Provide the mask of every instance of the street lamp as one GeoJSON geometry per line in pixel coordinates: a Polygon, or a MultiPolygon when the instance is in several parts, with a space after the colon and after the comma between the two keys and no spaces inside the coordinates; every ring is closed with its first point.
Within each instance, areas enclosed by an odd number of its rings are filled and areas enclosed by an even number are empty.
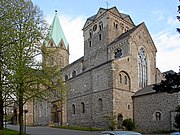
{"type": "Polygon", "coordinates": [[[24,130],[24,134],[26,134],[26,115],[28,111],[28,109],[25,109],[24,111],[25,115],[25,119],[24,130]]]}

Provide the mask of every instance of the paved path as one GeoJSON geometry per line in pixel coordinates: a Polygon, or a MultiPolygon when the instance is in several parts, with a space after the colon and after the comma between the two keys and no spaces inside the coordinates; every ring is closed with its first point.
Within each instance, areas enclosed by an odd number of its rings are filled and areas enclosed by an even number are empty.
{"type": "MultiPolygon", "coordinates": [[[[100,135],[100,132],[98,131],[91,132],[87,131],[82,131],[70,130],[64,129],[54,128],[43,126],[45,127],[41,127],[37,126],[39,127],[27,127],[27,133],[31,135],[100,135]]],[[[18,126],[12,125],[7,125],[8,130],[9,129],[18,130],[19,128],[18,126]]]]}

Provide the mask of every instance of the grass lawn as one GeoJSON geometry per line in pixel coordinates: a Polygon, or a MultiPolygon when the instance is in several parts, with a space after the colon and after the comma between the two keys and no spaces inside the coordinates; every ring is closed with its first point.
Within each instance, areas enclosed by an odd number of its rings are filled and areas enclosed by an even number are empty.
{"type": "Polygon", "coordinates": [[[0,130],[0,135],[18,135],[19,132],[17,131],[6,129],[2,130],[0,130]]]}

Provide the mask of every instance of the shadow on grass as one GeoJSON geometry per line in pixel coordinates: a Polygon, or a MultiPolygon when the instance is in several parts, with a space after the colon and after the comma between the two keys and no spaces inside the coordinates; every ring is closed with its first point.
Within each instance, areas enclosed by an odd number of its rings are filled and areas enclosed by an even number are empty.
{"type": "MultiPolygon", "coordinates": [[[[0,135],[19,135],[19,132],[14,130],[6,129],[2,130],[0,130],[0,135]]],[[[27,133],[26,135],[28,135],[27,133]]]]}

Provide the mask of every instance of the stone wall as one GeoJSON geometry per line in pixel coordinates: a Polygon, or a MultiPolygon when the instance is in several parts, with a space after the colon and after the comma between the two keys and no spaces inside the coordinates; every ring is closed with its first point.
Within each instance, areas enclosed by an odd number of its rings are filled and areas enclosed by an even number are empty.
{"type": "Polygon", "coordinates": [[[137,127],[140,132],[151,133],[149,132],[160,131],[170,131],[172,123],[171,122],[171,111],[175,110],[176,107],[179,103],[180,105],[179,99],[180,93],[169,94],[167,93],[153,93],[149,94],[140,96],[137,96],[133,98],[134,104],[134,121],[137,127]],[[160,112],[161,114],[161,118],[159,119],[157,118],[156,113],[156,112],[160,112]]]}
{"type": "Polygon", "coordinates": [[[67,81],[68,89],[69,89],[68,93],[67,104],[67,109],[68,123],[71,125],[92,126],[104,126],[104,124],[102,121],[104,115],[109,112],[112,112],[112,89],[109,88],[112,88],[111,73],[111,68],[110,63],[106,63],[101,66],[96,67],[94,68],[67,81]],[[102,110],[99,110],[99,105],[97,100],[102,99],[102,110]],[[84,103],[84,113],[82,110],[82,103],[84,103]],[[72,107],[74,105],[75,107],[75,113],[73,113],[74,111],[72,107]]]}

